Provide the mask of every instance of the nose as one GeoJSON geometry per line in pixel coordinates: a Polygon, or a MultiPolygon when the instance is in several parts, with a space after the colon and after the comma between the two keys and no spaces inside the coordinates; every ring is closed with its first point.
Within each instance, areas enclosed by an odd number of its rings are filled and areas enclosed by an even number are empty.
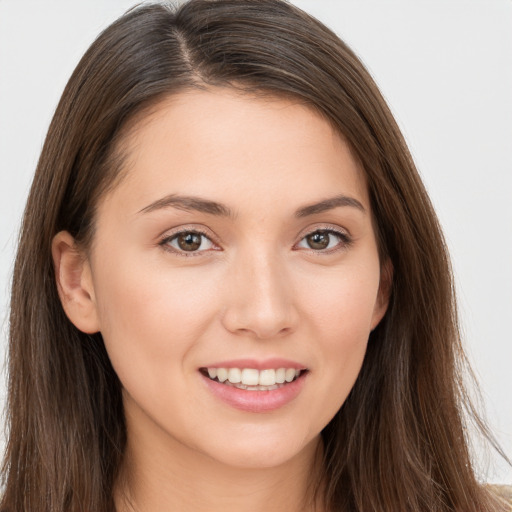
{"type": "Polygon", "coordinates": [[[283,262],[274,253],[242,255],[230,270],[224,291],[226,300],[222,318],[223,325],[230,332],[260,339],[267,339],[283,336],[296,330],[299,320],[299,315],[295,302],[296,298],[288,272],[283,262]]]}

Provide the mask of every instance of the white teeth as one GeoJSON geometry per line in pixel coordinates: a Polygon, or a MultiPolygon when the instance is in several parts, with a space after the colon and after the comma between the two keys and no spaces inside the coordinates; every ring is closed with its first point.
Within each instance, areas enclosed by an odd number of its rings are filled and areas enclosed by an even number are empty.
{"type": "Polygon", "coordinates": [[[276,381],[275,376],[275,370],[273,369],[267,369],[259,372],[259,385],[262,386],[270,386],[275,385],[276,381]]]}
{"type": "Polygon", "coordinates": [[[228,373],[227,369],[223,368],[218,368],[217,371],[217,377],[220,382],[225,382],[228,378],[228,373]]]}
{"type": "Polygon", "coordinates": [[[243,384],[250,386],[258,385],[259,383],[259,371],[256,369],[248,369],[246,368],[242,370],[241,375],[241,380],[243,384]]]}
{"type": "Polygon", "coordinates": [[[276,383],[281,384],[285,382],[285,375],[286,369],[284,368],[280,368],[276,370],[275,379],[276,383]]]}
{"type": "Polygon", "coordinates": [[[241,389],[254,390],[269,390],[276,389],[285,383],[290,383],[301,375],[301,370],[292,368],[265,369],[260,371],[256,369],[246,368],[213,368],[207,368],[208,376],[212,379],[217,379],[219,382],[234,386],[241,389]]]}
{"type": "Polygon", "coordinates": [[[280,386],[276,384],[271,386],[260,386],[262,385],[254,386],[247,386],[243,384],[239,383],[233,384],[228,381],[227,381],[223,384],[240,389],[252,391],[270,391],[276,389],[278,389],[280,386]]]}
{"type": "Polygon", "coordinates": [[[287,368],[285,374],[285,378],[286,382],[291,382],[295,377],[295,369],[291,368],[287,368]]]}
{"type": "Polygon", "coordinates": [[[229,382],[234,383],[240,383],[242,379],[241,374],[241,370],[238,368],[230,368],[228,371],[228,378],[229,382]]]}

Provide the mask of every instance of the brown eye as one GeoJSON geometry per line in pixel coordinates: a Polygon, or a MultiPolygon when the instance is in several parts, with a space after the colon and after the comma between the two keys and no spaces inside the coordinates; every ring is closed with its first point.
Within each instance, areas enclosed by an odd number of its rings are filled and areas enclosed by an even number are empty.
{"type": "Polygon", "coordinates": [[[329,245],[331,236],[329,232],[325,231],[317,231],[310,234],[305,237],[307,241],[308,246],[313,249],[319,250],[327,248],[329,245]]]}
{"type": "Polygon", "coordinates": [[[191,231],[182,231],[162,241],[162,245],[168,246],[174,250],[174,252],[181,253],[185,252],[189,253],[206,251],[213,248],[214,245],[210,239],[205,235],[199,232],[191,231]]]}
{"type": "Polygon", "coordinates": [[[351,243],[350,237],[346,234],[330,229],[320,229],[312,232],[307,235],[299,242],[298,247],[307,249],[311,249],[318,252],[324,252],[329,253],[339,248],[340,249],[347,248],[351,243]]]}
{"type": "Polygon", "coordinates": [[[177,241],[179,248],[185,251],[193,251],[197,250],[201,245],[202,237],[203,236],[197,233],[193,233],[189,232],[190,233],[182,233],[177,236],[177,241]]]}

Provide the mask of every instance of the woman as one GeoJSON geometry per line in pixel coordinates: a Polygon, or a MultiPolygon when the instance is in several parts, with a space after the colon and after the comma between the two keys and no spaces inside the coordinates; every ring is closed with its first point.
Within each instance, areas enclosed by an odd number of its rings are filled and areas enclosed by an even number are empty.
{"type": "Polygon", "coordinates": [[[90,48],[70,79],[50,127],[27,205],[13,281],[10,342],[9,437],[5,468],[4,510],[215,510],[228,506],[246,510],[465,510],[505,510],[475,479],[467,447],[462,411],[468,404],[461,382],[462,359],[449,264],[438,222],[396,124],[371,78],[353,53],[328,29],[298,10],[280,1],[195,0],[174,11],[159,5],[136,8],[109,27],[90,48]]]}

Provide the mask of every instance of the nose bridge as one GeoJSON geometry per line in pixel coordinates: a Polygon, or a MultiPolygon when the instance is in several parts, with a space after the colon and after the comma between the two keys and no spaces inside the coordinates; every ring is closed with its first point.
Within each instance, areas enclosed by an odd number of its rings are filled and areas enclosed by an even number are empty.
{"type": "Polygon", "coordinates": [[[249,333],[259,338],[268,338],[293,331],[298,320],[298,316],[294,303],[292,285],[285,263],[279,253],[271,248],[260,248],[241,252],[233,263],[224,321],[226,328],[233,332],[249,333]]]}

